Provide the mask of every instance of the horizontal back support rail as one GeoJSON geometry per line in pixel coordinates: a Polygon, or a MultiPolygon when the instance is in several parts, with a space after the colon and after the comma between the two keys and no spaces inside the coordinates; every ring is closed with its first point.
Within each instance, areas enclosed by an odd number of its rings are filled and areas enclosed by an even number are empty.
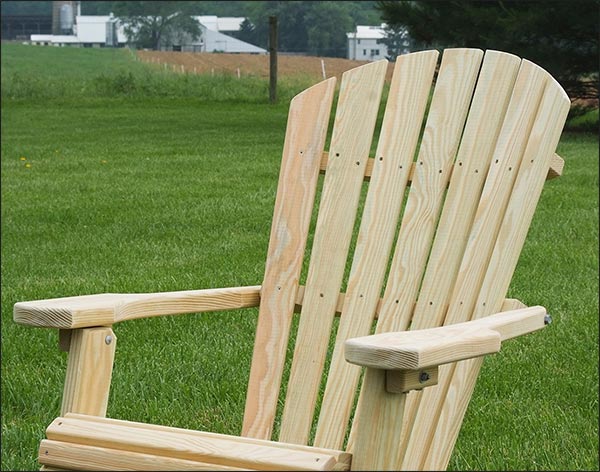
{"type": "MultiPolygon", "coordinates": [[[[517,299],[507,298],[503,302],[502,307],[500,311],[507,311],[515,309],[525,308],[526,306],[524,303],[517,299]]],[[[300,285],[297,292],[295,310],[296,313],[300,313],[303,301],[305,286],[300,285]]],[[[346,295],[344,292],[340,292],[336,306],[336,317],[341,315],[346,295]]],[[[376,320],[380,311],[383,300],[381,298],[377,305],[375,316],[376,320]]]]}
{"type": "MultiPolygon", "coordinates": [[[[559,155],[555,153],[551,160],[546,180],[550,180],[561,176],[564,168],[564,160],[559,155]]],[[[373,170],[375,159],[374,157],[369,157],[366,164],[364,180],[370,180],[373,170]]],[[[325,174],[328,164],[329,156],[329,152],[325,151],[324,150],[320,164],[320,173],[325,174]]],[[[414,173],[415,166],[413,162],[409,174],[408,183],[412,182],[414,173]]]]}

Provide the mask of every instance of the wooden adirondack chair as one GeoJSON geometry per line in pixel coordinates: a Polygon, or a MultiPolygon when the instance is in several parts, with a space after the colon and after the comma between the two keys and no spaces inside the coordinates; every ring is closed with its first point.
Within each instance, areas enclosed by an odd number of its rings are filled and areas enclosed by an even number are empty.
{"type": "Polygon", "coordinates": [[[539,66],[504,52],[449,48],[443,52],[429,108],[428,104],[439,55],[437,51],[416,52],[397,58],[375,155],[369,157],[388,62],[373,62],[343,74],[329,152],[324,151],[336,80],[328,79],[299,94],[291,102],[264,279],[261,286],[148,294],[105,294],[16,303],[13,318],[21,324],[60,328],[61,340],[68,343],[69,356],[61,415],[48,427],[38,458],[47,469],[268,470],[327,470],[444,469],[448,464],[484,355],[497,352],[503,340],[543,328],[549,319],[543,306],[528,307],[505,296],[545,180],[561,173],[563,161],[554,154],[571,102],[556,81],[539,66]],[[134,318],[260,306],[241,437],[237,437],[105,418],[116,341],[111,325],[134,318]],[[294,354],[277,441],[271,438],[294,312],[300,312],[294,354]],[[319,174],[325,174],[305,287],[299,283],[319,174]],[[368,186],[345,293],[341,291],[364,180],[368,186]],[[331,336],[336,337],[327,372],[323,372],[331,336]],[[324,374],[328,378],[317,415],[319,390],[324,374]],[[332,332],[334,316],[341,315],[336,332],[332,332]]]}

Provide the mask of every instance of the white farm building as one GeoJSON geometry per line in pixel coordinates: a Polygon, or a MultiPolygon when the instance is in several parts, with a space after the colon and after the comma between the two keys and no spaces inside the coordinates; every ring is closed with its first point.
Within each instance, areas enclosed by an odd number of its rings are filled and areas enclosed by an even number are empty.
{"type": "MultiPolygon", "coordinates": [[[[384,23],[378,26],[371,26],[357,25],[355,31],[347,33],[348,45],[348,59],[368,61],[373,61],[387,58],[390,55],[387,46],[383,41],[386,36],[385,30],[386,26],[384,23]]],[[[408,37],[404,32],[406,39],[403,43],[404,48],[397,52],[401,54],[410,52],[408,37]]]]}
{"type": "MultiPolygon", "coordinates": [[[[31,43],[45,45],[85,47],[122,47],[128,43],[128,38],[118,18],[112,15],[81,15],[81,2],[65,1],[67,2],[55,2],[60,20],[60,27],[55,29],[54,34],[31,34],[30,39],[31,43]]],[[[194,40],[187,34],[174,34],[169,37],[165,37],[159,49],[163,50],[189,51],[196,52],[220,52],[265,54],[267,50],[225,34],[238,31],[244,17],[193,16],[199,22],[202,33],[199,39],[194,40]]]]}

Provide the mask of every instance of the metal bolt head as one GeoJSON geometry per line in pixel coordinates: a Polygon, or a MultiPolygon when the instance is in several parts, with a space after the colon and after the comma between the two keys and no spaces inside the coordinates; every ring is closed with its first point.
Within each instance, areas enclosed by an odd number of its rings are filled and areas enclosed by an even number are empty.
{"type": "Polygon", "coordinates": [[[546,314],[544,318],[544,324],[547,325],[551,324],[552,322],[552,317],[548,314],[546,314]]]}
{"type": "Polygon", "coordinates": [[[422,383],[423,383],[429,380],[430,379],[430,375],[426,372],[424,371],[420,373],[419,378],[419,382],[422,383]]]}
{"type": "Polygon", "coordinates": [[[112,343],[113,339],[113,337],[111,335],[107,335],[105,338],[105,342],[108,346],[109,345],[112,343]]]}

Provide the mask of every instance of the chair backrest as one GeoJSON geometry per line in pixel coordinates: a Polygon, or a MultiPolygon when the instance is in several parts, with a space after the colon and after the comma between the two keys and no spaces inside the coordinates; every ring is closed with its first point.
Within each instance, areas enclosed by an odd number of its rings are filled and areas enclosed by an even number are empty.
{"type": "MultiPolygon", "coordinates": [[[[358,397],[361,369],[344,361],[344,340],[377,332],[425,328],[465,321],[500,311],[571,103],[562,89],[547,72],[528,61],[506,53],[471,49],[446,49],[438,66],[438,51],[424,51],[397,57],[375,153],[369,158],[388,62],[373,62],[343,74],[328,154],[324,152],[335,87],[334,77],[312,87],[292,99],[268,252],[242,435],[271,440],[279,402],[284,400],[278,441],[307,444],[314,433],[314,446],[353,449],[352,416],[358,397]],[[300,283],[321,169],[326,167],[304,288],[300,283]],[[281,390],[289,339],[295,339],[289,379],[281,390]],[[290,333],[296,306],[301,305],[297,333],[290,333]],[[340,311],[339,324],[333,320],[340,311]]],[[[466,407],[464,400],[446,394],[451,387],[467,393],[467,401],[479,367],[461,363],[447,367],[440,385],[409,395],[405,425],[394,432],[399,446],[395,464],[410,468],[438,466],[448,459],[466,407]]]]}

